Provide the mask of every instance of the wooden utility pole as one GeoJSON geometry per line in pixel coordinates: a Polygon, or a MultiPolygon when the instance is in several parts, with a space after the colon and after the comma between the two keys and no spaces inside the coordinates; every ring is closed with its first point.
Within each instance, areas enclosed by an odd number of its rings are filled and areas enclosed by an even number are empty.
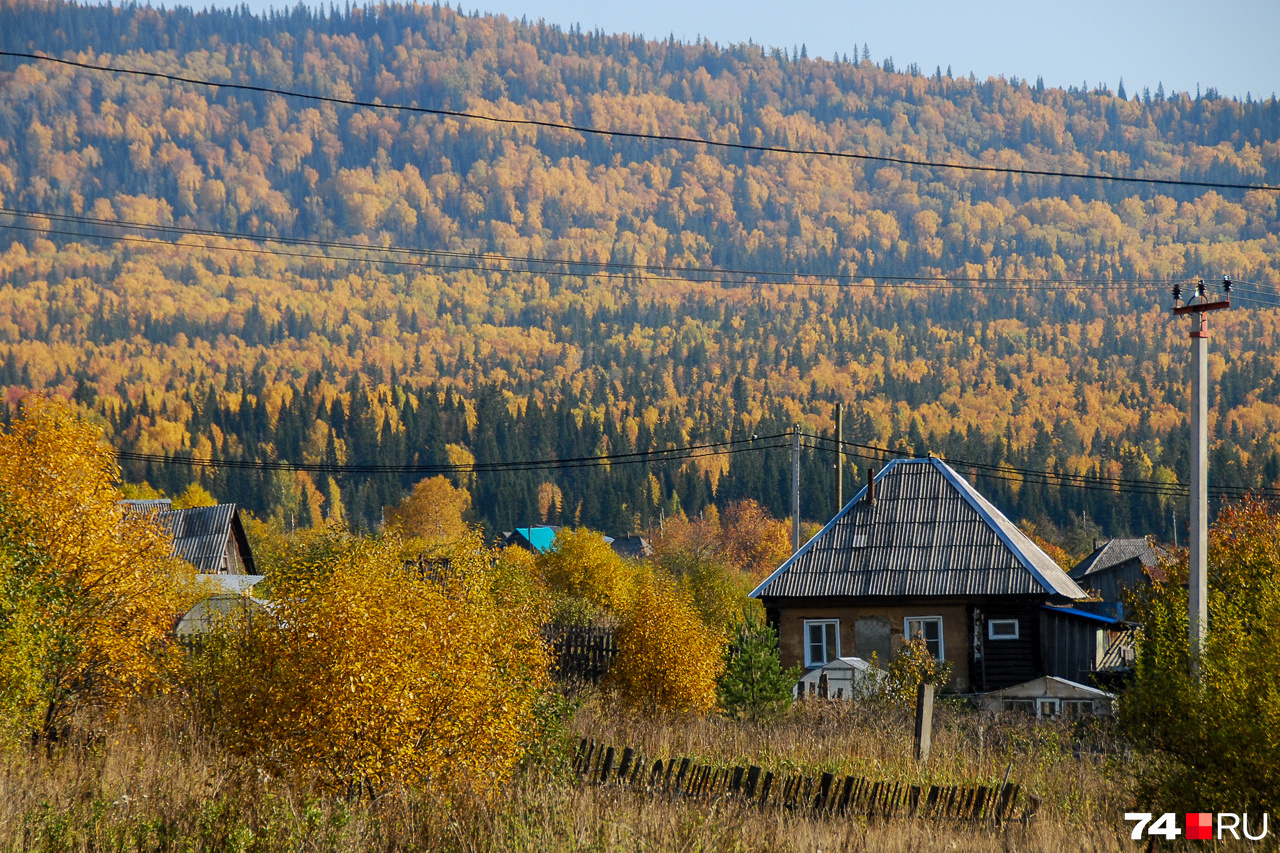
{"type": "Polygon", "coordinates": [[[843,403],[835,403],[835,410],[836,467],[836,512],[838,513],[843,507],[843,403]]]}
{"type": "Polygon", "coordinates": [[[1230,308],[1231,279],[1224,275],[1223,286],[1226,296],[1225,300],[1208,302],[1204,280],[1197,281],[1195,294],[1185,305],[1179,306],[1182,290],[1180,284],[1173,287],[1175,316],[1196,315],[1190,335],[1193,342],[1193,368],[1190,423],[1191,427],[1191,443],[1189,567],[1189,624],[1188,628],[1191,676],[1197,677],[1207,634],[1207,541],[1208,511],[1207,484],[1208,374],[1207,369],[1209,333],[1206,316],[1208,312],[1230,308]]]}
{"type": "Polygon", "coordinates": [[[927,761],[930,753],[933,708],[935,685],[923,683],[918,684],[915,723],[915,757],[917,761],[927,761]]]}
{"type": "Polygon", "coordinates": [[[792,534],[793,554],[800,549],[800,437],[800,427],[797,423],[793,429],[792,456],[792,534]]]}

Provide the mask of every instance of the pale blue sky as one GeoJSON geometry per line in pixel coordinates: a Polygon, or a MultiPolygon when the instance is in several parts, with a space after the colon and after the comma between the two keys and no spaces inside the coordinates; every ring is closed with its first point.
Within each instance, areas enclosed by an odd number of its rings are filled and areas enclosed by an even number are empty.
{"type": "MultiPolygon", "coordinates": [[[[761,0],[647,0],[638,3],[609,0],[462,0],[462,9],[496,13],[610,32],[630,32],[660,39],[670,34],[689,42],[701,36],[722,44],[745,41],[786,48],[805,43],[810,55],[852,54],[866,42],[875,61],[891,55],[900,70],[915,61],[926,72],[950,65],[955,75],[1038,77],[1055,86],[1106,83],[1113,91],[1122,76],[1130,97],[1144,87],[1195,92],[1197,84],[1226,95],[1264,97],[1280,91],[1280,0],[1076,0],[1066,3],[1001,0],[916,0],[906,3],[863,0],[812,0],[784,3],[761,0]]],[[[273,0],[249,0],[250,8],[265,9],[273,0]]],[[[276,7],[294,5],[286,0],[275,0],[276,7]]]]}

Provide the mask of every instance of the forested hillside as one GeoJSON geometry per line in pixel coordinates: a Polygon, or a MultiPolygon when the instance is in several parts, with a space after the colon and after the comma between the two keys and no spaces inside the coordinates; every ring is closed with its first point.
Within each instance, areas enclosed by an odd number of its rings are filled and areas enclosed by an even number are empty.
{"type": "MultiPolygon", "coordinates": [[[[0,50],[259,88],[249,91],[0,56],[0,383],[10,407],[33,388],[73,397],[113,435],[130,477],[174,493],[196,477],[217,496],[302,525],[336,514],[368,527],[423,474],[397,465],[451,466],[490,531],[541,521],[586,524],[617,533],[748,496],[784,515],[790,482],[785,429],[830,434],[834,402],[848,405],[847,440],[964,461],[1130,481],[1185,482],[1189,341],[1169,313],[1171,282],[1237,277],[1233,310],[1213,315],[1213,484],[1233,487],[1280,488],[1277,192],[966,171],[850,158],[727,148],[287,97],[270,90],[600,129],[913,160],[1253,186],[1280,184],[1280,102],[1240,102],[1207,94],[1056,90],[1026,81],[898,72],[865,56],[822,59],[746,46],[647,41],[460,14],[445,6],[387,6],[271,15],[7,2],[0,9],[0,50]],[[492,463],[623,454],[749,439],[758,440],[642,464],[497,470],[492,463]],[[255,461],[259,467],[191,467],[190,459],[255,461]]],[[[1059,488],[1007,473],[974,481],[1012,516],[1067,525],[1086,515],[1109,533],[1171,535],[1186,522],[1183,500],[1133,491],[1132,483],[1059,488]]],[[[834,507],[831,447],[810,439],[804,455],[804,516],[824,521],[834,507]]]]}

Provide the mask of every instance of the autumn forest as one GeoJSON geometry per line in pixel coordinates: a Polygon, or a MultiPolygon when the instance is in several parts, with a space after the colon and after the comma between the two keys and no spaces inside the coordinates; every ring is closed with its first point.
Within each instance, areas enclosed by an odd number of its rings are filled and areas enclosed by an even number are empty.
{"type": "Polygon", "coordinates": [[[824,522],[835,508],[834,404],[844,403],[846,499],[871,466],[899,453],[942,454],[1006,511],[1051,538],[1084,520],[1107,535],[1183,536],[1186,501],[1167,486],[1186,482],[1189,351],[1185,322],[1170,316],[1170,286],[1233,275],[1232,309],[1212,317],[1212,484],[1231,491],[1280,489],[1280,193],[1251,187],[1280,184],[1280,103],[1193,93],[1048,88],[1039,82],[900,68],[860,44],[831,59],[746,45],[649,41],[461,13],[444,6],[377,6],[270,14],[8,1],[0,9],[0,50],[63,60],[0,56],[0,389],[9,413],[32,390],[63,395],[106,429],[129,480],[176,495],[192,482],[259,515],[302,526],[333,517],[369,529],[422,478],[443,471],[472,494],[471,513],[491,533],[537,522],[590,526],[617,535],[751,497],[780,517],[790,512],[790,429],[802,430],[802,516],[824,522]],[[1170,183],[1117,182],[1025,172],[1120,175],[1170,183]],[[904,160],[1010,168],[980,172],[907,164],[904,160]]]}

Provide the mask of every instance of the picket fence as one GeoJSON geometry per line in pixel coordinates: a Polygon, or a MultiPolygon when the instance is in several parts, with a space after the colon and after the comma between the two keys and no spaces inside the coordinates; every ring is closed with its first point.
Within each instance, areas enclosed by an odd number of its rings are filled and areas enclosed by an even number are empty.
{"type": "MultiPolygon", "coordinates": [[[[800,774],[777,775],[754,765],[729,767],[697,763],[691,757],[649,760],[630,747],[620,750],[583,737],[571,765],[584,784],[620,786],[670,800],[681,798],[695,801],[734,800],[760,809],[779,808],[816,817],[879,820],[906,818],[939,821],[988,821],[997,825],[1013,819],[1021,787],[1007,780],[994,786],[924,786],[823,773],[817,777],[800,774]]],[[[1039,808],[1039,797],[1029,796],[1020,820],[1029,822],[1039,808]]]]}
{"type": "Polygon", "coordinates": [[[553,664],[553,676],[560,681],[571,681],[599,683],[609,671],[617,652],[613,628],[590,626],[548,626],[543,628],[543,636],[548,644],[553,664]]]}

